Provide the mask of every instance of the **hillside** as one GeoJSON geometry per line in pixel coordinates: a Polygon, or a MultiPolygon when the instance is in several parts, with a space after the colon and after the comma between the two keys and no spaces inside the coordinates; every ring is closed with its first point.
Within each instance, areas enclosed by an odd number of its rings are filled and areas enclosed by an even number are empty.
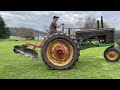
{"type": "Polygon", "coordinates": [[[35,33],[39,33],[39,36],[43,36],[47,33],[40,31],[29,28],[19,27],[21,28],[11,27],[9,28],[11,32],[11,36],[17,36],[17,31],[22,31],[27,30],[25,31],[31,30],[35,33]]]}

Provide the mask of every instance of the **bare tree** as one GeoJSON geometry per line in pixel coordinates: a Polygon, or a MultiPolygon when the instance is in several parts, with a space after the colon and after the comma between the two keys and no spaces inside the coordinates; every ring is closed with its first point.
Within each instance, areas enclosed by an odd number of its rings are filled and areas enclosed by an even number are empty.
{"type": "MultiPolygon", "coordinates": [[[[92,18],[89,16],[85,18],[75,18],[79,21],[76,23],[79,27],[80,28],[85,28],[86,30],[89,29],[93,29],[97,28],[97,20],[94,18],[92,18]]],[[[104,28],[109,28],[110,27],[105,21],[104,24],[103,22],[104,28]]],[[[98,25],[101,26],[101,23],[98,25]]]]}
{"type": "MultiPolygon", "coordinates": [[[[103,27],[106,28],[110,28],[110,24],[109,26],[106,22],[103,22],[103,27]]],[[[98,25],[101,26],[101,23],[98,25]]],[[[97,25],[96,24],[96,26],[97,26],[97,25]]]]}
{"type": "Polygon", "coordinates": [[[91,29],[96,28],[96,19],[95,18],[87,17],[86,17],[84,25],[85,30],[86,29],[91,29]]]}
{"type": "Polygon", "coordinates": [[[120,39],[120,30],[116,30],[115,33],[115,40],[117,43],[120,39]]]}
{"type": "Polygon", "coordinates": [[[34,37],[37,37],[39,41],[40,32],[34,32],[34,37]]]}
{"type": "Polygon", "coordinates": [[[23,37],[26,38],[31,38],[29,37],[33,38],[34,36],[34,30],[30,28],[26,28],[22,27],[21,28],[17,28],[16,31],[16,36],[19,36],[23,38],[23,37]]]}
{"type": "Polygon", "coordinates": [[[78,28],[83,28],[84,26],[85,19],[81,17],[76,19],[78,20],[77,25],[80,27],[78,28]]]}

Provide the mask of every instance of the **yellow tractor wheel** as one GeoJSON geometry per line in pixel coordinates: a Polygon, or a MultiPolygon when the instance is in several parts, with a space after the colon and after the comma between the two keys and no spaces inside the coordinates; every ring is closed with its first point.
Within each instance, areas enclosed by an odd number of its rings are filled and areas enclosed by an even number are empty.
{"type": "Polygon", "coordinates": [[[114,62],[118,61],[120,58],[120,50],[116,47],[111,47],[107,48],[104,52],[104,56],[107,61],[114,62]]]}
{"type": "Polygon", "coordinates": [[[41,56],[44,63],[51,69],[58,69],[62,70],[65,69],[69,69],[73,67],[76,63],[77,60],[78,62],[79,56],[79,47],[76,41],[76,39],[75,41],[72,37],[65,34],[60,33],[58,34],[54,34],[47,39],[44,43],[44,44],[41,50],[41,56]]]}

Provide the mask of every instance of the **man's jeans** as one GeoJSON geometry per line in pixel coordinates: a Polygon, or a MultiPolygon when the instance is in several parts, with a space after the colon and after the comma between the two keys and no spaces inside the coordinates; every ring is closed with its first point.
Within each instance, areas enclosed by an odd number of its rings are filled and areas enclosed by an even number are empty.
{"type": "Polygon", "coordinates": [[[50,35],[54,33],[57,33],[57,31],[53,31],[55,32],[49,32],[50,35]]]}

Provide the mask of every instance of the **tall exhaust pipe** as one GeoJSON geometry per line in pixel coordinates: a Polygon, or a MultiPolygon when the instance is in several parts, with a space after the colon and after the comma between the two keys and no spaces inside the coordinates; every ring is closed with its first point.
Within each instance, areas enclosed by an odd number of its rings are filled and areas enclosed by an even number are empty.
{"type": "Polygon", "coordinates": [[[64,23],[62,26],[62,31],[64,34],[64,23]]]}
{"type": "Polygon", "coordinates": [[[97,20],[97,29],[99,29],[99,20],[97,20]]]}
{"type": "Polygon", "coordinates": [[[103,23],[103,17],[101,15],[101,28],[104,28],[103,23]]]}

